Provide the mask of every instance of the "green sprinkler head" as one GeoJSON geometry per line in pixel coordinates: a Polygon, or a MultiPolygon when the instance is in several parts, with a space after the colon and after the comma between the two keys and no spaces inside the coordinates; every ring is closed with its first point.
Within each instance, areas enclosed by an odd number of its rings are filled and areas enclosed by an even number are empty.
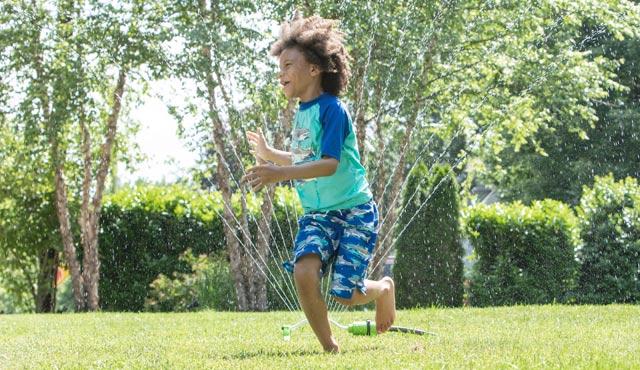
{"type": "Polygon", "coordinates": [[[285,325],[281,327],[281,328],[284,341],[290,341],[291,337],[291,327],[287,325],[285,325]]]}
{"type": "Polygon", "coordinates": [[[377,335],[376,326],[375,322],[370,321],[372,320],[365,321],[361,321],[355,322],[349,325],[347,329],[350,334],[356,335],[360,335],[373,336],[377,335]]]}

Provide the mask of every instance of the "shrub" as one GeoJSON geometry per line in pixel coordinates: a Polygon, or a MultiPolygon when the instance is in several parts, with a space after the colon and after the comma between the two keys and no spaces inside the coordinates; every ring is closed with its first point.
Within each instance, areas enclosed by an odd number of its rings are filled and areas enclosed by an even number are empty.
{"type": "Polygon", "coordinates": [[[161,273],[152,283],[149,295],[145,301],[145,309],[149,311],[182,311],[208,309],[223,310],[232,310],[235,306],[235,298],[233,282],[229,269],[229,265],[224,257],[220,255],[208,256],[203,254],[197,257],[189,249],[180,256],[180,260],[188,264],[191,271],[187,273],[173,272],[173,279],[161,273]]]}
{"type": "MultiPolygon", "coordinates": [[[[126,188],[106,198],[102,213],[100,240],[101,275],[100,286],[101,308],[108,311],[142,311],[145,307],[145,297],[149,297],[153,288],[149,285],[162,274],[167,279],[192,273],[192,267],[185,258],[179,258],[187,249],[191,249],[194,255],[226,255],[226,242],[223,230],[223,220],[217,215],[222,214],[222,201],[220,193],[194,190],[179,185],[169,186],[142,186],[132,189],[126,188]]],[[[292,277],[281,274],[281,261],[290,257],[293,235],[297,232],[296,214],[300,215],[301,209],[292,189],[277,188],[274,203],[275,216],[272,221],[271,244],[271,256],[268,260],[271,270],[270,274],[263,268],[268,275],[268,290],[271,308],[285,308],[272,285],[277,281],[281,284],[292,277]]],[[[250,195],[246,201],[250,212],[249,223],[251,233],[257,233],[255,219],[259,213],[259,199],[250,195]]],[[[236,211],[240,210],[239,194],[233,197],[233,206],[236,211]]],[[[217,264],[220,269],[227,262],[219,260],[217,264]]]]}
{"type": "Polygon", "coordinates": [[[457,183],[448,166],[436,166],[432,175],[428,178],[428,170],[423,163],[412,169],[403,198],[404,211],[399,220],[398,232],[402,232],[397,241],[396,258],[393,273],[397,289],[397,307],[402,308],[424,306],[461,306],[463,297],[463,249],[461,245],[459,221],[459,192],[457,183]],[[420,208],[425,201],[424,207],[420,208]]]}
{"type": "Polygon", "coordinates": [[[125,189],[107,198],[102,213],[100,239],[100,252],[101,272],[100,287],[101,309],[109,311],[141,311],[144,307],[144,300],[150,288],[149,284],[160,274],[170,274],[174,272],[188,272],[190,267],[186,262],[179,260],[180,254],[190,247],[196,255],[220,252],[224,247],[224,239],[220,220],[216,215],[215,206],[220,212],[222,208],[221,199],[217,193],[195,191],[178,185],[167,187],[144,186],[133,189],[125,189]]]}
{"type": "Polygon", "coordinates": [[[518,202],[511,204],[479,205],[469,209],[466,219],[466,230],[474,247],[474,253],[477,260],[472,270],[469,297],[471,305],[479,306],[525,304],[541,304],[553,302],[571,302],[577,268],[574,256],[574,250],[576,243],[576,218],[570,207],[560,202],[549,200],[533,202],[531,206],[527,207],[518,202]]]}
{"type": "Polygon", "coordinates": [[[636,179],[630,178],[617,182],[610,175],[605,177],[597,177],[592,188],[585,187],[578,211],[580,218],[580,235],[582,243],[576,255],[580,263],[579,286],[579,301],[586,303],[628,303],[640,301],[640,187],[636,179]]]}

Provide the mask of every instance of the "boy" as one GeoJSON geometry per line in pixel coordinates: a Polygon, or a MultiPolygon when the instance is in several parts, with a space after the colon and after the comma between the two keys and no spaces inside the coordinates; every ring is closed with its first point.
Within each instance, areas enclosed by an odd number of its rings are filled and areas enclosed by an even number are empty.
{"type": "Polygon", "coordinates": [[[300,102],[295,118],[290,152],[274,149],[267,144],[262,132],[246,132],[253,153],[261,160],[274,163],[252,167],[242,179],[256,191],[270,183],[293,180],[305,212],[298,221],[299,229],[295,243],[293,261],[285,263],[285,268],[293,273],[300,303],[311,326],[326,352],[339,352],[339,347],[332,335],[326,306],[319,288],[320,277],[333,265],[331,295],[337,301],[347,306],[364,304],[376,300],[376,331],[383,334],[395,320],[395,294],[393,280],[387,277],[378,281],[366,280],[365,275],[376,242],[378,223],[378,214],[357,149],[357,144],[350,117],[345,106],[337,97],[346,87],[350,73],[348,62],[349,57],[343,46],[343,34],[335,29],[335,22],[315,16],[283,24],[280,39],[272,45],[271,54],[279,58],[280,73],[279,79],[287,98],[299,98],[300,102]]]}

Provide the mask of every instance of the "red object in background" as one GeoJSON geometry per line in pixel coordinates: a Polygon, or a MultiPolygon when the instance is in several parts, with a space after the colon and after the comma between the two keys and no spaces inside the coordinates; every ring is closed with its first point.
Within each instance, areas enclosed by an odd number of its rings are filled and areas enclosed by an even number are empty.
{"type": "Polygon", "coordinates": [[[69,271],[66,269],[62,267],[58,267],[56,273],[56,286],[59,286],[69,275],[69,271]]]}

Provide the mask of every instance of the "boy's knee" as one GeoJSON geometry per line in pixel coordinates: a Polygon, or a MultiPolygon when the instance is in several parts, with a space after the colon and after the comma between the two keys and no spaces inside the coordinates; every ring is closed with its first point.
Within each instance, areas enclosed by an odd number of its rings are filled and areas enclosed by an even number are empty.
{"type": "Polygon", "coordinates": [[[295,280],[297,284],[311,282],[315,282],[316,279],[319,279],[321,264],[320,258],[316,255],[307,255],[302,257],[295,263],[293,275],[295,280]]]}

